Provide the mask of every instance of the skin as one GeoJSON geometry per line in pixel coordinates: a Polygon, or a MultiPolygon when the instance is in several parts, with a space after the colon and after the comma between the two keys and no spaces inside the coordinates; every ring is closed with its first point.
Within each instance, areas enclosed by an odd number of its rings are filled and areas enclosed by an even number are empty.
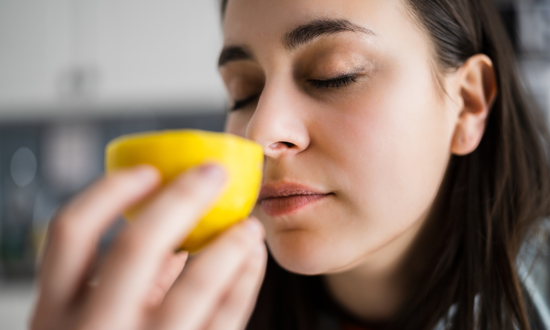
{"type": "Polygon", "coordinates": [[[161,190],[158,171],[146,165],[105,176],[62,208],[51,225],[38,279],[39,293],[31,320],[31,329],[242,329],[249,318],[263,278],[267,258],[264,237],[274,258],[287,270],[302,274],[322,274],[330,293],[346,309],[367,321],[382,322],[391,318],[402,303],[431,244],[415,244],[425,226],[451,155],[465,155],[475,150],[483,134],[486,119],[497,92],[491,61],[486,55],[476,55],[454,71],[440,72],[441,89],[436,77],[434,48],[427,34],[398,0],[229,0],[224,26],[225,46],[246,45],[254,58],[225,63],[220,70],[232,101],[258,95],[256,100],[229,114],[226,130],[262,144],[265,155],[264,182],[294,181],[331,194],[328,198],[288,216],[270,217],[257,207],[251,218],[228,229],[186,266],[187,255],[172,252],[224,188],[224,170],[214,165],[187,171],[161,190]],[[281,41],[287,31],[316,19],[344,19],[375,32],[370,34],[347,31],[319,37],[290,51],[281,41]],[[95,249],[102,234],[121,212],[144,200],[152,200],[134,222],[123,230],[100,263],[95,249]],[[310,81],[335,77],[353,69],[357,76],[354,83],[338,88],[317,89],[310,81]]]}
{"type": "Polygon", "coordinates": [[[234,226],[221,235],[186,266],[187,254],[172,252],[193,228],[204,212],[223,191],[225,176],[223,168],[213,165],[188,170],[161,191],[159,187],[160,175],[153,167],[145,166],[118,172],[100,180],[65,206],[58,214],[49,229],[47,246],[40,267],[38,296],[30,324],[31,329],[236,329],[242,329],[251,312],[265,271],[266,255],[263,226],[255,219],[251,218],[234,226]],[[122,211],[154,194],[154,198],[133,223],[121,232],[99,267],[93,267],[97,262],[96,247],[102,234],[122,211]]]}
{"type": "Polygon", "coordinates": [[[363,319],[378,322],[390,319],[403,302],[413,282],[416,270],[409,265],[425,260],[425,251],[413,251],[414,241],[421,231],[436,197],[451,155],[465,155],[476,149],[481,139],[490,107],[496,92],[491,60],[484,55],[476,55],[457,70],[437,72],[435,52],[429,36],[412,16],[403,2],[396,0],[285,0],[229,0],[224,24],[224,47],[244,46],[253,56],[223,64],[219,69],[233,103],[258,94],[256,99],[228,114],[226,131],[258,142],[265,150],[264,184],[288,181],[303,184],[332,195],[318,203],[288,215],[271,217],[258,206],[252,213],[264,223],[269,250],[280,265],[292,272],[311,275],[323,274],[329,291],[340,304],[363,319]],[[370,34],[347,31],[319,37],[290,51],[282,41],[287,32],[317,19],[344,19],[374,32],[370,34]],[[339,88],[318,88],[310,81],[337,77],[348,72],[357,72],[356,81],[339,88]],[[441,90],[435,72],[439,73],[445,91],[441,90]]]}

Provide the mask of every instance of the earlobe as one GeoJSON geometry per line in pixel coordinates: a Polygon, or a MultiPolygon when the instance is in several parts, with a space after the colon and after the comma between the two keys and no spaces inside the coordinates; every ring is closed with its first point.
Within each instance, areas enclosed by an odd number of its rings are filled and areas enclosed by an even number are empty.
{"type": "Polygon", "coordinates": [[[493,64],[490,58],[483,54],[478,54],[473,56],[459,69],[458,82],[458,96],[461,100],[461,109],[459,109],[454,134],[451,143],[451,153],[458,155],[466,155],[474,151],[478,146],[482,138],[485,128],[486,121],[497,94],[497,89],[494,71],[493,64]]]}

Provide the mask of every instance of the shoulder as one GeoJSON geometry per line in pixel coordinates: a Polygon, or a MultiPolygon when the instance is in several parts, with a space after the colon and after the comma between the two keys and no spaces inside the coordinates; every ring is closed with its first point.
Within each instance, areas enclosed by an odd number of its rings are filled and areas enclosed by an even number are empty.
{"type": "MultiPolygon", "coordinates": [[[[550,240],[550,219],[544,219],[527,237],[522,245],[516,261],[518,276],[524,293],[530,319],[531,329],[536,330],[550,330],[550,240]]],[[[433,330],[445,330],[449,328],[457,307],[456,304],[450,307],[447,315],[440,320],[433,330]]],[[[474,307],[475,309],[480,298],[478,294],[474,307]]]]}
{"type": "Polygon", "coordinates": [[[550,248],[549,240],[550,234],[550,219],[546,218],[528,236],[522,246],[516,262],[517,265],[519,278],[525,291],[528,304],[531,310],[534,325],[533,329],[550,329],[550,248]]]}

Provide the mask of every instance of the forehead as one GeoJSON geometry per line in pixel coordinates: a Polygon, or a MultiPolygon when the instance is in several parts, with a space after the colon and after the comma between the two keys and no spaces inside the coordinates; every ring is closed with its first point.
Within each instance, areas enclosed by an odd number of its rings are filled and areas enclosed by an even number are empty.
{"type": "MultiPolygon", "coordinates": [[[[261,62],[281,59],[289,53],[284,44],[285,36],[300,26],[320,19],[337,20],[346,20],[358,26],[373,32],[376,37],[362,39],[367,41],[369,48],[384,57],[404,60],[409,55],[416,57],[420,61],[433,63],[435,58],[435,48],[430,38],[421,26],[411,14],[405,0],[228,0],[223,26],[224,34],[224,48],[236,45],[249,49],[253,57],[261,62]]],[[[342,38],[345,34],[337,34],[337,38],[342,38]]],[[[357,32],[353,37],[361,35],[357,32]]]]}
{"type": "Polygon", "coordinates": [[[369,30],[378,31],[383,34],[389,28],[395,28],[397,23],[407,19],[408,14],[399,0],[228,0],[224,24],[224,35],[225,43],[238,43],[255,40],[267,40],[280,39],[286,33],[297,26],[318,19],[345,19],[362,26],[369,30]]]}

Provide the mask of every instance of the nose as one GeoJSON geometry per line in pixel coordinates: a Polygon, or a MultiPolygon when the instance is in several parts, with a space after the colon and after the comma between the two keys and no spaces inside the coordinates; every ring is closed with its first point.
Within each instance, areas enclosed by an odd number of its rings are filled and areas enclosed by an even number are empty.
{"type": "Polygon", "coordinates": [[[300,92],[288,86],[292,84],[277,83],[273,82],[265,85],[253,115],[249,122],[246,133],[246,137],[260,144],[263,148],[265,157],[276,158],[300,153],[308,147],[310,143],[310,139],[306,125],[306,116],[305,109],[300,107],[300,101],[303,97],[300,92]]]}

